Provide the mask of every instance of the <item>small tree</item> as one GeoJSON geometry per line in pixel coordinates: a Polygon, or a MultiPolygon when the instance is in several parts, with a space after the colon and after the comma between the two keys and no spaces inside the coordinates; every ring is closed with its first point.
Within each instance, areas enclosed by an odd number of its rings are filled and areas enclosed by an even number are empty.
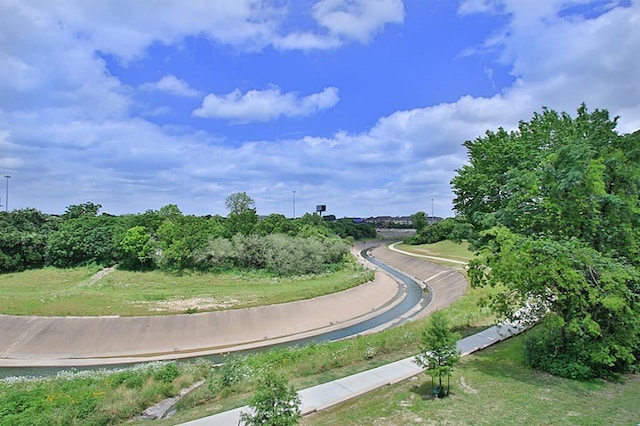
{"type": "Polygon", "coordinates": [[[415,362],[426,370],[425,372],[431,375],[432,381],[437,375],[438,379],[438,386],[434,389],[432,383],[432,389],[434,396],[439,397],[447,396],[449,393],[449,382],[448,380],[446,392],[443,387],[442,379],[445,374],[449,379],[454,365],[460,360],[460,352],[457,348],[457,342],[460,338],[459,333],[455,333],[450,330],[450,325],[447,318],[440,310],[432,315],[426,328],[422,334],[422,346],[420,351],[415,358],[415,362]]]}
{"type": "Polygon", "coordinates": [[[290,426],[297,425],[301,417],[300,408],[301,401],[293,386],[290,385],[285,378],[272,372],[267,372],[264,376],[259,379],[254,394],[248,403],[252,413],[242,412],[240,419],[245,425],[254,426],[260,425],[265,426],[290,426]]]}

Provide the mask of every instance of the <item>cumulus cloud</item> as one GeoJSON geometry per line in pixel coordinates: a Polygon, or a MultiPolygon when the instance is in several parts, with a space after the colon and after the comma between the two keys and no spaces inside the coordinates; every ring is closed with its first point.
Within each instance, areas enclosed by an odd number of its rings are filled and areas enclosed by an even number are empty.
{"type": "Polygon", "coordinates": [[[201,107],[193,111],[195,117],[227,119],[239,123],[244,123],[254,121],[268,121],[276,119],[282,116],[306,116],[331,107],[337,104],[339,100],[338,89],[334,87],[327,87],[321,92],[302,97],[293,92],[283,93],[277,88],[262,90],[250,90],[243,94],[237,89],[223,96],[219,96],[215,94],[208,94],[203,100],[201,107]]]}
{"type": "Polygon", "coordinates": [[[312,15],[317,24],[323,31],[316,30],[306,31],[295,31],[281,35],[274,36],[272,42],[277,47],[283,49],[295,49],[310,50],[335,48],[345,43],[353,41],[367,43],[388,24],[400,24],[404,22],[404,6],[402,0],[320,0],[312,7],[312,15]]]}
{"type": "Polygon", "coordinates": [[[313,6],[313,16],[320,25],[328,30],[330,34],[343,38],[356,40],[362,42],[367,42],[371,36],[390,23],[402,23],[404,19],[404,7],[401,0],[321,0],[313,6]]]}
{"type": "Polygon", "coordinates": [[[143,84],[140,88],[147,91],[158,91],[173,95],[187,97],[193,97],[198,96],[200,92],[190,87],[188,83],[179,79],[173,75],[166,75],[156,82],[143,84]]]}
{"type": "MultiPolygon", "coordinates": [[[[297,189],[298,212],[313,211],[315,204],[327,204],[333,214],[405,214],[420,210],[429,211],[435,198],[436,214],[449,215],[452,196],[448,182],[467,159],[461,143],[501,126],[511,129],[544,106],[572,113],[583,100],[591,108],[607,108],[614,115],[621,115],[620,131],[634,131],[640,128],[640,86],[636,84],[640,69],[640,6],[616,7],[612,1],[595,15],[585,16],[567,7],[581,4],[577,1],[523,2],[519,0],[469,0],[460,3],[460,14],[483,13],[500,14],[506,25],[476,46],[487,63],[496,60],[507,68],[515,82],[486,97],[461,96],[457,100],[390,112],[358,130],[303,134],[292,139],[235,140],[225,145],[223,137],[198,126],[206,120],[191,120],[194,127],[170,127],[135,115],[132,88],[108,71],[104,55],[110,54],[126,63],[144,56],[154,43],[178,48],[186,38],[203,36],[212,43],[234,46],[239,53],[272,45],[280,49],[331,50],[349,42],[368,43],[385,25],[403,23],[404,9],[400,1],[320,1],[309,11],[312,28],[285,28],[288,10],[285,2],[250,1],[189,3],[157,2],[152,15],[144,2],[97,0],[93,2],[0,2],[0,25],[3,34],[0,58],[0,168],[12,177],[14,207],[34,206],[49,212],[62,212],[66,205],[92,200],[114,213],[139,212],[174,202],[189,214],[224,213],[224,199],[229,193],[245,191],[256,199],[260,213],[290,213],[291,189],[297,189]]],[[[277,88],[207,94],[192,116],[236,122],[268,121],[283,117],[309,116],[346,102],[346,88],[329,87],[315,93],[283,92],[277,88]]],[[[195,90],[172,69],[162,79],[133,88],[159,90],[178,96],[196,96],[195,90]]]]}
{"type": "Polygon", "coordinates": [[[622,117],[620,129],[626,131],[637,130],[640,111],[640,88],[635,82],[640,72],[640,64],[636,52],[640,50],[640,4],[634,3],[626,7],[615,7],[616,3],[608,3],[600,9],[598,16],[585,16],[576,11],[568,13],[576,2],[558,0],[545,2],[545,6],[514,0],[501,1],[493,0],[492,5],[511,18],[499,37],[491,38],[492,48],[504,63],[510,64],[511,74],[516,80],[514,85],[504,90],[501,97],[508,101],[515,99],[520,101],[511,103],[518,107],[525,105],[528,110],[538,110],[542,105],[571,112],[582,102],[593,108],[606,108],[622,117]]]}

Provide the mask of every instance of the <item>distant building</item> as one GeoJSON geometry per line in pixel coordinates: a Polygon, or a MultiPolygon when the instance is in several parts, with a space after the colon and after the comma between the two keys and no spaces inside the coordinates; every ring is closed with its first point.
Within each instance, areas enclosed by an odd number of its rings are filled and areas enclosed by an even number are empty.
{"type": "MultiPolygon", "coordinates": [[[[412,228],[413,224],[410,216],[379,216],[377,217],[371,217],[364,219],[364,222],[372,224],[378,228],[412,228]]],[[[440,217],[434,217],[428,216],[427,219],[428,224],[431,225],[444,219],[440,217]]]]}

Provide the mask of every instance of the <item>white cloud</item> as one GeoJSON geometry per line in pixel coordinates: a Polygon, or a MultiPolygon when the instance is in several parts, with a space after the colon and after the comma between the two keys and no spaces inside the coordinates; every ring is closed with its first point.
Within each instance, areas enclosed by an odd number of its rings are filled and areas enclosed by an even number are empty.
{"type": "Polygon", "coordinates": [[[388,24],[402,24],[404,20],[404,6],[402,0],[320,0],[312,7],[312,16],[322,30],[296,31],[273,37],[272,42],[276,47],[283,49],[296,49],[309,50],[334,48],[352,41],[367,43],[388,24]]]}
{"type": "Polygon", "coordinates": [[[215,94],[208,94],[203,100],[201,107],[193,111],[195,117],[228,119],[234,122],[243,123],[254,121],[267,121],[279,118],[281,116],[306,116],[334,106],[339,100],[338,89],[334,87],[327,87],[321,92],[312,94],[301,98],[294,92],[283,93],[277,88],[265,90],[250,90],[243,94],[237,89],[223,96],[219,96],[215,94]]]}
{"type": "Polygon", "coordinates": [[[622,115],[621,130],[629,131],[638,129],[629,123],[640,115],[640,87],[635,83],[640,72],[640,61],[637,54],[640,49],[640,4],[636,2],[628,7],[601,10],[599,16],[589,18],[578,15],[564,15],[563,11],[578,2],[562,1],[549,2],[546,7],[541,7],[534,13],[535,6],[524,2],[510,0],[502,2],[505,12],[512,17],[502,37],[496,45],[504,62],[511,64],[511,72],[518,82],[505,91],[505,96],[527,97],[529,107],[537,110],[543,105],[559,110],[574,111],[581,102],[586,102],[590,108],[606,108],[613,114],[622,115]]]}
{"type": "Polygon", "coordinates": [[[372,35],[381,30],[388,23],[402,23],[404,19],[404,7],[401,0],[321,0],[313,6],[313,16],[320,25],[328,29],[329,33],[335,36],[349,40],[356,40],[362,42],[368,42],[372,35]]]}
{"type": "Polygon", "coordinates": [[[173,75],[166,75],[156,82],[143,84],[140,88],[143,90],[152,91],[159,91],[173,95],[187,97],[193,97],[198,96],[200,92],[190,87],[188,83],[179,79],[173,75]]]}
{"type": "Polygon", "coordinates": [[[282,30],[289,12],[288,3],[277,0],[229,0],[192,2],[188,5],[170,0],[156,0],[152,3],[126,0],[96,0],[89,2],[81,0],[71,0],[66,2],[6,3],[4,9],[12,9],[9,16],[16,12],[32,21],[39,21],[46,26],[53,24],[56,30],[73,32],[83,44],[94,50],[111,54],[128,61],[145,54],[145,49],[154,42],[170,45],[178,44],[190,35],[199,34],[219,43],[246,49],[260,49],[269,45],[290,49],[326,49],[350,41],[366,42],[388,23],[402,23],[404,12],[402,0],[319,0],[313,8],[313,16],[322,29],[329,34],[320,34],[316,31],[282,30]]]}
{"type": "MultiPolygon", "coordinates": [[[[310,17],[316,28],[282,30],[287,8],[261,1],[182,3],[158,1],[152,15],[146,2],[98,1],[90,2],[0,2],[1,49],[0,54],[0,169],[14,176],[12,199],[15,207],[34,206],[48,212],[63,212],[64,206],[90,200],[101,203],[111,213],[138,212],[175,202],[188,214],[225,213],[223,201],[230,192],[245,191],[255,197],[260,213],[290,213],[291,189],[297,189],[298,215],[324,202],[334,214],[408,214],[420,209],[428,212],[435,197],[436,214],[450,215],[450,179],[467,158],[461,143],[501,126],[512,128],[543,106],[571,112],[583,101],[591,108],[604,108],[621,117],[620,131],[640,129],[640,86],[636,84],[640,69],[640,5],[603,11],[598,16],[562,15],[563,9],[578,2],[537,2],[478,0],[460,3],[460,13],[502,13],[507,25],[486,41],[483,60],[489,62],[491,51],[509,70],[516,83],[489,97],[462,96],[456,101],[389,113],[359,132],[335,131],[332,136],[308,134],[292,140],[235,141],[227,146],[202,129],[164,127],[132,115],[132,89],[110,74],[96,50],[113,54],[127,62],[144,55],[155,41],[177,47],[186,37],[203,35],[215,42],[236,46],[241,56],[244,48],[259,48],[272,44],[282,49],[332,49],[348,42],[367,42],[386,25],[403,22],[402,2],[319,1],[310,17]]],[[[303,95],[274,88],[207,95],[192,115],[240,122],[273,120],[279,117],[311,115],[336,105],[340,100],[338,89],[330,87],[316,93],[303,95]]],[[[145,87],[180,95],[195,95],[194,89],[171,73],[145,87]]],[[[161,104],[155,112],[171,111],[161,104]]]]}
{"type": "Polygon", "coordinates": [[[168,0],[157,0],[152,3],[123,0],[97,0],[89,2],[81,0],[71,0],[64,2],[53,2],[43,1],[37,6],[29,7],[21,4],[21,9],[36,13],[45,19],[51,19],[61,27],[70,28],[82,39],[94,49],[129,60],[143,54],[145,49],[153,42],[160,42],[167,45],[178,43],[188,35],[201,34],[220,43],[251,48],[261,47],[268,44],[270,38],[286,15],[286,8],[277,1],[245,0],[192,2],[188,5],[168,0]]]}

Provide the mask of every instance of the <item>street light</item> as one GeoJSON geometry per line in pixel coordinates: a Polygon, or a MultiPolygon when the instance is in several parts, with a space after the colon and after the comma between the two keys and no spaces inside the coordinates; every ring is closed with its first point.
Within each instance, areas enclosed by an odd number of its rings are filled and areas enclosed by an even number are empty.
{"type": "Polygon", "coordinates": [[[9,175],[5,175],[6,182],[6,186],[5,203],[5,207],[7,213],[8,211],[8,199],[9,183],[9,179],[12,177],[9,175]]]}

